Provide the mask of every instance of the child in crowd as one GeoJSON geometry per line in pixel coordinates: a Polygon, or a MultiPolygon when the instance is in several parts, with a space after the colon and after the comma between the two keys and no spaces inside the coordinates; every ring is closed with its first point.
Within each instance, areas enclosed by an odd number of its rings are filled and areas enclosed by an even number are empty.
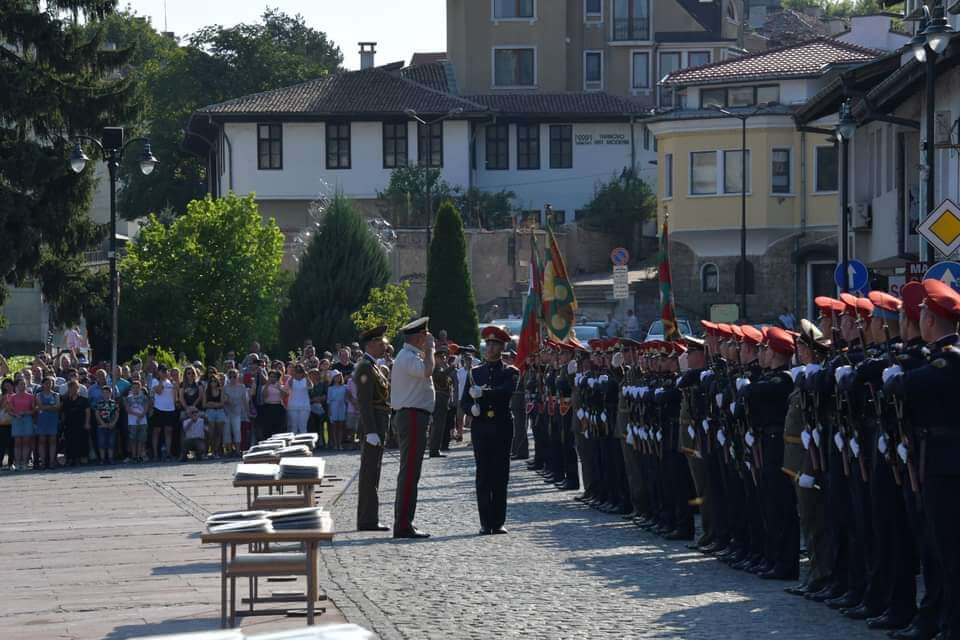
{"type": "Polygon", "coordinates": [[[7,397],[7,411],[12,417],[12,434],[15,446],[15,465],[11,468],[26,470],[29,458],[34,446],[35,434],[34,418],[35,404],[34,396],[29,390],[24,376],[16,379],[15,393],[7,397]]]}
{"type": "Polygon", "coordinates": [[[327,391],[327,400],[331,430],[330,439],[330,447],[342,451],[343,446],[347,413],[346,387],[343,383],[343,375],[339,372],[333,372],[331,384],[327,391]]]}
{"type": "Polygon", "coordinates": [[[133,461],[140,463],[144,461],[147,438],[148,426],[147,412],[148,408],[148,399],[143,390],[142,385],[139,379],[135,379],[125,400],[127,417],[129,454],[133,461]]]}
{"type": "Polygon", "coordinates": [[[206,449],[205,438],[206,432],[204,419],[197,407],[189,407],[186,412],[186,417],[182,424],[182,451],[180,460],[186,462],[188,451],[194,451],[194,460],[200,462],[206,449]]]}
{"type": "Polygon", "coordinates": [[[113,397],[113,388],[104,384],[101,388],[101,398],[96,406],[95,415],[97,423],[97,448],[99,449],[101,463],[108,464],[113,464],[113,453],[116,443],[116,436],[115,429],[119,416],[118,406],[113,397]]]}

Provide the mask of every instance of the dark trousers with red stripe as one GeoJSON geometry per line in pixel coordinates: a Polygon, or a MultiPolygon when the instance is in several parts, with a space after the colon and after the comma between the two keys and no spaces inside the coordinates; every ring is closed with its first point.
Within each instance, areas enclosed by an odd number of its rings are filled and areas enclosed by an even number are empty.
{"type": "Polygon", "coordinates": [[[510,469],[510,453],[513,436],[513,427],[512,418],[500,419],[499,421],[474,419],[471,424],[471,436],[476,466],[476,487],[478,510],[481,527],[485,529],[496,529],[504,526],[506,515],[507,489],[510,469]]]}
{"type": "Polygon", "coordinates": [[[430,420],[430,412],[412,409],[401,409],[397,412],[394,422],[399,444],[400,456],[400,468],[398,476],[393,531],[397,533],[405,533],[411,531],[416,510],[418,486],[427,438],[427,430],[430,420]]]}

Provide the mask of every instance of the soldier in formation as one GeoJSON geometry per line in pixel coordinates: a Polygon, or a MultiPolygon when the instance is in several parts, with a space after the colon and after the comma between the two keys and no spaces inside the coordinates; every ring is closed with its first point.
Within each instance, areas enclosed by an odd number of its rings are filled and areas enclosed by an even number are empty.
{"type": "Polygon", "coordinates": [[[941,281],[908,282],[899,298],[883,292],[816,298],[817,321],[802,319],[796,332],[778,328],[703,322],[705,337],[640,343],[629,338],[549,343],[525,363],[513,395],[518,408],[523,397],[522,430],[532,427],[535,448],[529,467],[562,490],[584,489],[576,499],[601,511],[615,514],[669,540],[689,540],[689,546],[761,579],[799,581],[785,591],[825,605],[899,639],[960,639],[960,550],[955,541],[960,515],[960,414],[952,400],[960,388],[960,295],[941,281]],[[808,559],[801,579],[801,545],[808,559]],[[694,525],[694,512],[701,513],[699,536],[694,525]],[[923,593],[917,591],[916,575],[921,574],[923,593]]]}

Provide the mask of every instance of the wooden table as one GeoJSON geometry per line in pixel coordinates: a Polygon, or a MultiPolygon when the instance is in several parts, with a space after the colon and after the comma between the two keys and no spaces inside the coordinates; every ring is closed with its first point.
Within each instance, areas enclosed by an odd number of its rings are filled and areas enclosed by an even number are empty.
{"type": "Polygon", "coordinates": [[[233,480],[233,487],[246,488],[247,504],[247,510],[254,509],[254,502],[257,498],[261,488],[269,488],[296,487],[303,492],[303,500],[301,505],[289,505],[293,506],[314,506],[315,488],[322,485],[323,478],[321,469],[321,478],[285,478],[277,479],[271,478],[251,480],[233,480]]]}
{"type": "Polygon", "coordinates": [[[276,570],[269,567],[271,554],[252,554],[263,558],[263,564],[269,565],[259,572],[255,566],[247,566],[244,561],[252,556],[237,557],[236,546],[260,543],[268,544],[272,543],[295,542],[302,543],[306,549],[302,570],[284,569],[282,575],[305,575],[307,580],[306,602],[307,606],[307,625],[315,624],[315,606],[318,596],[318,580],[317,549],[319,541],[332,540],[334,536],[332,520],[327,519],[322,529],[281,530],[270,533],[258,532],[241,532],[207,533],[201,535],[202,544],[221,544],[221,628],[235,627],[236,609],[236,577],[268,577],[276,574],[276,570]],[[228,616],[228,578],[229,580],[229,621],[228,616]]]}

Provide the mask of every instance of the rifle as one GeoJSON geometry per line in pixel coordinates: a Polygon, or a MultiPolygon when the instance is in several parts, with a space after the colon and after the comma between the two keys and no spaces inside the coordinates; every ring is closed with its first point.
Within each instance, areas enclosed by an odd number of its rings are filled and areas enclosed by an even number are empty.
{"type": "MultiPolygon", "coordinates": [[[[850,472],[848,435],[843,423],[843,397],[838,387],[834,394],[835,403],[834,424],[836,429],[835,433],[839,434],[844,446],[840,452],[841,456],[844,476],[849,478],[850,472]]],[[[831,325],[832,341],[832,346],[831,353],[839,350],[840,329],[837,325],[835,312],[833,312],[833,321],[831,325]]],[[[849,365],[849,356],[843,355],[847,362],[849,365]]]]}
{"type": "MultiPolygon", "coordinates": [[[[920,488],[918,477],[912,456],[912,447],[909,438],[907,437],[903,413],[903,407],[901,399],[895,393],[891,401],[895,413],[897,429],[900,440],[907,449],[906,464],[910,485],[912,490],[915,494],[919,494],[920,488]]],[[[883,326],[886,339],[886,350],[888,361],[892,366],[896,364],[895,359],[890,349],[890,343],[891,339],[889,327],[885,319],[883,326]]],[[[893,457],[893,463],[896,475],[899,475],[897,459],[893,457]]]]}

